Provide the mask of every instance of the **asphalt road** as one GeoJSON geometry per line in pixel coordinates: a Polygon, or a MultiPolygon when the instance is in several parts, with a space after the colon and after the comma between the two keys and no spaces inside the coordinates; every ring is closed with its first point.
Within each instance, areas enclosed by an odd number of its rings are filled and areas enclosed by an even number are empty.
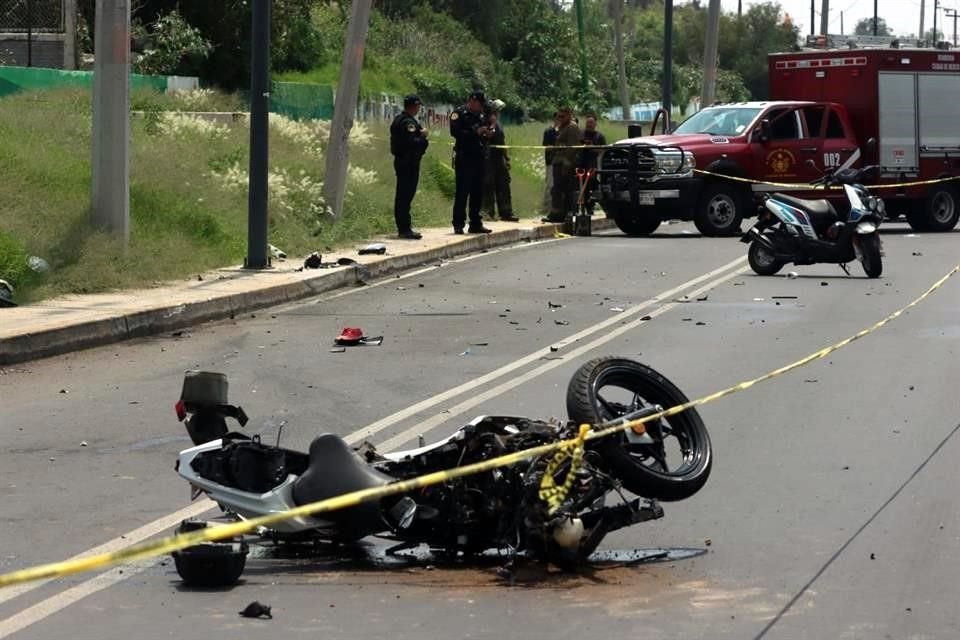
{"type": "MultiPolygon", "coordinates": [[[[168,336],[122,344],[0,370],[0,505],[0,571],[68,557],[109,541],[120,547],[139,537],[133,531],[189,506],[188,488],[172,470],[177,451],[190,444],[173,411],[185,369],[199,367],[229,374],[231,399],[252,416],[247,430],[273,439],[282,420],[284,444],[303,448],[318,432],[329,431],[397,448],[424,432],[429,441],[484,412],[563,417],[565,384],[577,366],[597,354],[633,356],[661,370],[693,398],[759,375],[854,333],[913,299],[956,264],[958,234],[914,235],[899,225],[888,225],[884,278],[869,282],[856,264],[851,278],[832,265],[796,268],[798,279],[756,277],[746,270],[745,245],[730,239],[702,239],[687,225],[672,225],[648,240],[614,234],[541,243],[485,254],[370,286],[168,336]],[[331,342],[343,326],[361,326],[368,335],[384,335],[384,345],[330,353],[331,342]]],[[[0,590],[0,638],[249,638],[264,636],[343,638],[624,638],[956,638],[959,633],[956,576],[960,567],[960,512],[954,461],[960,454],[956,378],[958,277],[896,322],[817,363],[702,408],[714,444],[715,468],[706,488],[689,500],[665,505],[666,517],[609,536],[604,549],[691,548],[704,552],[694,558],[637,566],[605,565],[581,576],[529,570],[511,587],[497,581],[493,565],[457,567],[396,566],[369,559],[252,557],[242,584],[228,591],[201,592],[182,589],[171,561],[73,577],[14,592],[0,590]],[[254,599],[273,606],[273,621],[241,619],[236,613],[254,599]]]]}

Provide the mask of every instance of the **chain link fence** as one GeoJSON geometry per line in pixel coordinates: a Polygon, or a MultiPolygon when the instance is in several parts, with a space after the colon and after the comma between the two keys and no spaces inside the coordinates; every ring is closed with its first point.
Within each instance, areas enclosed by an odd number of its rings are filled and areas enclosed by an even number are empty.
{"type": "Polygon", "coordinates": [[[64,8],[62,0],[0,0],[0,33],[64,33],[64,8]]]}

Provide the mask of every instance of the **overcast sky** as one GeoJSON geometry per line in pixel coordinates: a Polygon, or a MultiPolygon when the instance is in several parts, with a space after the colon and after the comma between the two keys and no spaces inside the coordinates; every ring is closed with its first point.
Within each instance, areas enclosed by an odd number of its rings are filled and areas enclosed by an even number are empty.
{"type": "MultiPolygon", "coordinates": [[[[921,0],[877,0],[878,16],[884,19],[897,35],[916,34],[919,28],[919,21],[921,0]]],[[[841,23],[840,13],[843,12],[844,33],[852,33],[856,24],[860,19],[872,17],[874,0],[830,0],[830,33],[840,34],[841,23]]],[[[789,14],[804,36],[810,33],[810,0],[778,0],[785,12],[789,14]]],[[[943,8],[960,11],[960,0],[939,0],[940,12],[938,19],[938,30],[951,37],[953,32],[953,19],[945,17],[943,8]]],[[[934,0],[926,0],[924,27],[926,31],[932,30],[933,22],[932,15],[934,0]]],[[[738,4],[737,0],[720,0],[724,11],[736,12],[738,4]]],[[[816,31],[819,32],[820,12],[822,0],[814,0],[816,11],[816,31]]],[[[743,0],[744,12],[750,4],[754,4],[754,0],[743,0]]],[[[701,0],[701,4],[706,6],[710,0],[701,0]]]]}

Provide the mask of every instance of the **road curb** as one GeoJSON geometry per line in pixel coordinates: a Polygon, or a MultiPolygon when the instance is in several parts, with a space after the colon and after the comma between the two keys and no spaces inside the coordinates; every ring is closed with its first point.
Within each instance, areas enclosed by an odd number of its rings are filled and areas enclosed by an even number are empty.
{"type": "MultiPolygon", "coordinates": [[[[295,281],[242,292],[211,297],[205,300],[164,306],[132,313],[125,313],[37,332],[20,334],[0,341],[0,366],[13,364],[176,330],[206,322],[231,318],[239,314],[295,301],[433,263],[512,244],[555,238],[562,225],[543,225],[528,229],[514,229],[469,237],[459,242],[405,255],[393,256],[368,264],[320,271],[315,275],[295,281]]],[[[615,228],[612,220],[599,218],[592,221],[594,231],[615,228]]]]}

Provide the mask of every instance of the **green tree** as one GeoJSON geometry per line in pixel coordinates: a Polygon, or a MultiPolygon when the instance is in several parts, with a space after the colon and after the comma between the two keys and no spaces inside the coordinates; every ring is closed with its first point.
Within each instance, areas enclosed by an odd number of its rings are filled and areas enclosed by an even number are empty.
{"type": "MultiPolygon", "coordinates": [[[[874,35],[874,19],[871,17],[867,17],[857,22],[854,32],[857,35],[874,35]]],[[[884,18],[877,18],[877,35],[882,36],[889,36],[893,35],[893,31],[888,26],[884,18]]]]}

